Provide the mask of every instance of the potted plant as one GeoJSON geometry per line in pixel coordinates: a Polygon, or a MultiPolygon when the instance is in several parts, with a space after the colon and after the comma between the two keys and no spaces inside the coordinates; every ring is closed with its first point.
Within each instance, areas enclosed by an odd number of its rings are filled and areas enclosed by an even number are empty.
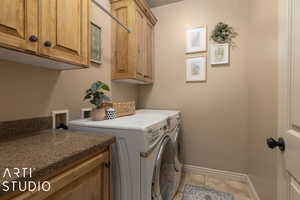
{"type": "Polygon", "coordinates": [[[84,100],[89,100],[90,103],[96,106],[93,110],[92,109],[91,116],[93,121],[100,121],[105,119],[105,108],[103,107],[103,103],[112,100],[107,96],[105,95],[104,91],[110,91],[110,90],[109,86],[104,83],[100,81],[96,81],[98,82],[93,83],[89,89],[87,91],[86,89],[86,94],[84,98],[84,100]]]}

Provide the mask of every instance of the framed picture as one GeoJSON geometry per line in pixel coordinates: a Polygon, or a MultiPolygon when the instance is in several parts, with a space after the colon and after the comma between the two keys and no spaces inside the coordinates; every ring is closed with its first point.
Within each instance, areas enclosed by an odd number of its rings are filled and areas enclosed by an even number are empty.
{"type": "Polygon", "coordinates": [[[205,82],[206,80],[206,56],[199,56],[201,57],[192,58],[188,58],[186,62],[186,82],[205,82]]]}
{"type": "Polygon", "coordinates": [[[229,64],[229,44],[212,44],[210,50],[211,64],[214,65],[229,64]]]}
{"type": "Polygon", "coordinates": [[[206,26],[202,26],[194,29],[187,30],[186,33],[186,53],[190,53],[203,52],[207,51],[207,33],[206,26]]]}
{"type": "Polygon", "coordinates": [[[102,30],[100,27],[93,23],[91,23],[91,38],[90,36],[91,41],[91,45],[90,61],[95,63],[100,64],[102,63],[102,30]]]}

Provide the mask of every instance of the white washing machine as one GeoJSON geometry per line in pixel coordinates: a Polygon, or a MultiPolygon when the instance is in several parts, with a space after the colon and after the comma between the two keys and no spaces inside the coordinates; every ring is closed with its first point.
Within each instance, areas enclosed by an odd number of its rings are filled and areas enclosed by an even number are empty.
{"type": "MultiPolygon", "coordinates": [[[[118,142],[112,147],[113,164],[112,162],[113,176],[113,200],[149,200],[153,199],[162,200],[171,200],[174,195],[179,185],[178,181],[179,173],[182,167],[179,167],[176,155],[175,141],[175,137],[172,137],[171,130],[176,130],[172,127],[174,116],[170,116],[154,110],[138,110],[135,115],[118,118],[114,120],[96,121],[92,121],[87,119],[71,121],[69,124],[72,131],[86,131],[95,132],[101,134],[110,134],[116,136],[118,142]]],[[[177,112],[179,117],[179,112],[177,112]]]]}
{"type": "Polygon", "coordinates": [[[182,157],[180,147],[180,141],[179,139],[181,131],[181,115],[180,111],[162,110],[140,110],[139,113],[147,113],[147,115],[155,115],[164,116],[167,121],[167,136],[163,142],[155,162],[154,175],[152,187],[152,193],[153,199],[164,200],[172,199],[176,193],[179,187],[182,175],[183,166],[182,161],[182,157]]]}

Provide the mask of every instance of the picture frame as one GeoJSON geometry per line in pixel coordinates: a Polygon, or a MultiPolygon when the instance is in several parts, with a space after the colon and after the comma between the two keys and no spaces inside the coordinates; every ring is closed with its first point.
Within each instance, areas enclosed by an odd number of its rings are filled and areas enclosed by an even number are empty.
{"type": "Polygon", "coordinates": [[[102,64],[102,28],[97,25],[93,23],[91,23],[91,29],[90,27],[91,32],[90,41],[91,45],[90,54],[90,61],[97,64],[102,64]]]}
{"type": "Polygon", "coordinates": [[[226,44],[212,44],[210,50],[210,59],[211,65],[221,65],[228,64],[230,63],[230,59],[229,44],[225,43],[226,44]]]}
{"type": "Polygon", "coordinates": [[[206,52],[207,50],[207,30],[206,26],[201,26],[199,27],[187,30],[186,33],[186,53],[188,54],[193,53],[206,52]]]}
{"type": "Polygon", "coordinates": [[[192,58],[187,58],[186,63],[186,82],[206,82],[207,78],[207,59],[205,55],[201,55],[203,56],[200,56],[192,58]]]}

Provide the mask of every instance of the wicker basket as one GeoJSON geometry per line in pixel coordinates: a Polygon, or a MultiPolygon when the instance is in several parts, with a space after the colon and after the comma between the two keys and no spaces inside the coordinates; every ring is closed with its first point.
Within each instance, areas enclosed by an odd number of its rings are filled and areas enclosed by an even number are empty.
{"type": "Polygon", "coordinates": [[[135,114],[136,106],[134,101],[129,101],[131,102],[108,102],[104,103],[104,107],[107,108],[114,108],[116,111],[116,117],[120,117],[124,116],[131,115],[135,114]]]}

